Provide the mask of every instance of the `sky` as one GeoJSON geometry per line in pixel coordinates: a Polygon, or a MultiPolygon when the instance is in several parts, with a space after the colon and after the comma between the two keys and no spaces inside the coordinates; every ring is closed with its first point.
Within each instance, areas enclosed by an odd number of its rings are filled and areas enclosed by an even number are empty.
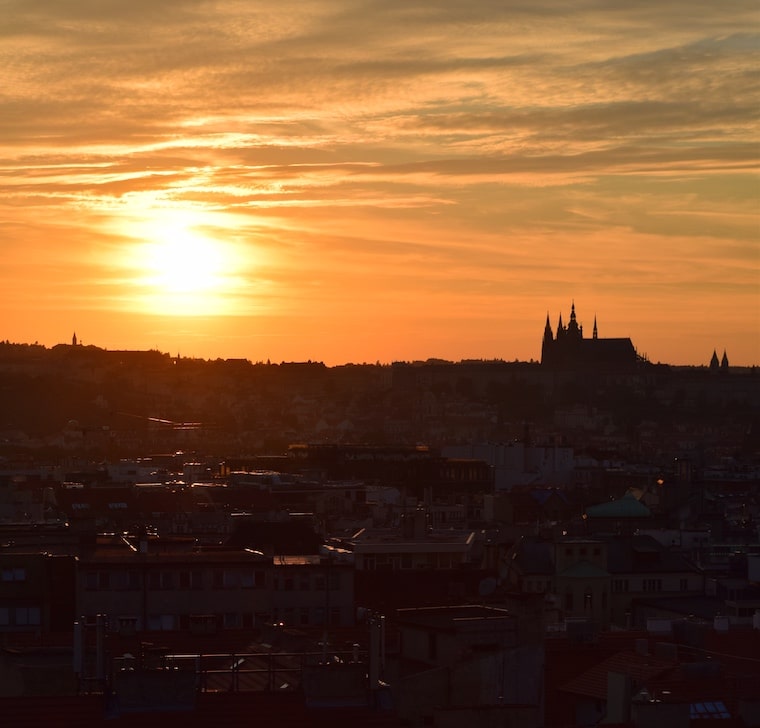
{"type": "Polygon", "coordinates": [[[338,364],[435,358],[539,360],[545,319],[568,319],[572,302],[588,336],[596,316],[600,337],[630,337],[639,353],[658,363],[707,365],[714,349],[737,365],[760,365],[760,5],[754,0],[573,0],[256,0],[0,0],[0,340],[52,345],[78,340],[106,349],[154,349],[184,356],[338,364]]]}

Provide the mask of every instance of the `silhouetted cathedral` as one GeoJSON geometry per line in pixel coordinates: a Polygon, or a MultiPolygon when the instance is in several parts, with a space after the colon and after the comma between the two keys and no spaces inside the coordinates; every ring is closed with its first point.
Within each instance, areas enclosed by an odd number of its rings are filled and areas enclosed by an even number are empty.
{"type": "Polygon", "coordinates": [[[573,302],[569,322],[565,327],[560,314],[555,338],[552,330],[548,312],[543,339],[541,364],[552,369],[602,369],[626,371],[635,367],[639,358],[630,338],[599,338],[595,316],[592,337],[584,339],[582,326],[578,324],[573,302]]]}

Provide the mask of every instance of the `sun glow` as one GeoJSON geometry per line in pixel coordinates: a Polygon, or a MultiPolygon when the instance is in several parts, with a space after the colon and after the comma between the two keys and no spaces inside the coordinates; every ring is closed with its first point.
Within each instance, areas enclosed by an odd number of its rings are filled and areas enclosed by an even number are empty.
{"type": "Polygon", "coordinates": [[[169,218],[158,224],[141,225],[140,242],[132,247],[131,266],[136,272],[134,282],[139,289],[140,309],[149,313],[179,316],[218,315],[234,313],[232,299],[241,286],[241,281],[237,272],[242,268],[235,247],[206,232],[208,226],[185,216],[177,219],[169,218]]]}

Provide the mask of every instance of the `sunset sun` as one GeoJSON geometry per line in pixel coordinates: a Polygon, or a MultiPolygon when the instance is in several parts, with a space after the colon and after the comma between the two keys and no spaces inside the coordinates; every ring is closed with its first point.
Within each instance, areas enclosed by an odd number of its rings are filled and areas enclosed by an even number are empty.
{"type": "Polygon", "coordinates": [[[148,313],[176,316],[219,315],[231,312],[230,296],[239,285],[236,273],[240,266],[232,246],[212,236],[191,221],[167,219],[140,233],[141,240],[135,247],[131,256],[131,267],[137,272],[134,281],[140,292],[140,308],[148,313]]]}
{"type": "Polygon", "coordinates": [[[147,279],[154,288],[172,293],[205,292],[218,288],[224,275],[225,263],[219,244],[184,230],[178,230],[159,240],[149,243],[145,254],[147,279]]]}

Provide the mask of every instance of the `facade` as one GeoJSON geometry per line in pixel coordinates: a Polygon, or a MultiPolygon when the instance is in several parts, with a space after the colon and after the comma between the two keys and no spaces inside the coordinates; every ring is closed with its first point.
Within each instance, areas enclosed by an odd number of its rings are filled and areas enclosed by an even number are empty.
{"type": "Polygon", "coordinates": [[[411,725],[428,725],[443,728],[466,725],[476,728],[499,725],[522,726],[533,728],[543,725],[543,688],[544,646],[542,630],[522,616],[504,609],[480,605],[400,609],[396,619],[401,637],[399,654],[389,670],[399,716],[411,725]]]}
{"type": "Polygon", "coordinates": [[[354,625],[353,571],[351,566],[338,564],[315,555],[271,557],[249,550],[187,551],[177,553],[114,547],[102,547],[81,557],[77,576],[77,614],[92,622],[98,614],[108,615],[108,629],[127,635],[143,631],[188,631],[192,633],[211,633],[225,629],[251,629],[274,623],[286,626],[354,625]]]}
{"type": "Polygon", "coordinates": [[[584,338],[582,325],[578,323],[573,302],[568,324],[564,325],[560,313],[556,334],[552,330],[548,312],[543,337],[541,363],[543,367],[556,370],[601,369],[612,371],[629,371],[635,368],[639,358],[630,338],[599,338],[596,319],[594,319],[592,338],[584,338]]]}
{"type": "Polygon", "coordinates": [[[63,632],[71,629],[74,618],[74,578],[75,560],[73,556],[31,552],[20,553],[8,552],[0,553],[0,632],[63,632]]]}
{"type": "Polygon", "coordinates": [[[403,516],[400,529],[362,529],[343,542],[344,548],[353,554],[356,571],[389,570],[445,570],[458,568],[470,564],[475,535],[474,531],[441,529],[435,530],[428,526],[428,514],[423,507],[403,516]]]}
{"type": "Polygon", "coordinates": [[[682,554],[669,550],[648,536],[614,536],[594,538],[564,538],[552,541],[526,537],[517,543],[504,564],[503,579],[510,588],[526,593],[542,593],[546,595],[548,613],[547,618],[565,622],[576,619],[590,620],[602,628],[630,626],[634,602],[639,599],[668,596],[702,594],[704,587],[704,577],[682,554]]]}

